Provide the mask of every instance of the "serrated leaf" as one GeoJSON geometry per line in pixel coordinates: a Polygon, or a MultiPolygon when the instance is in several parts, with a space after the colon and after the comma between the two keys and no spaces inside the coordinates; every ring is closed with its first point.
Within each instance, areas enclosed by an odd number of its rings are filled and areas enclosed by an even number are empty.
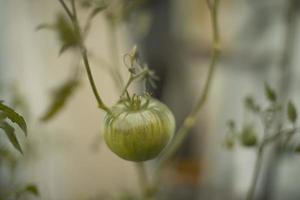
{"type": "Polygon", "coordinates": [[[277,98],[277,96],[275,90],[272,88],[266,83],[265,84],[265,94],[267,99],[271,102],[276,102],[277,98]]]}
{"type": "Polygon", "coordinates": [[[24,192],[27,192],[32,194],[36,196],[39,196],[39,191],[36,185],[32,184],[30,184],[26,186],[24,190],[24,192]]]}
{"type": "Polygon", "coordinates": [[[7,134],[6,135],[8,138],[11,144],[22,154],[23,154],[22,148],[21,147],[15,134],[15,130],[14,129],[11,125],[6,122],[1,122],[0,124],[0,128],[4,130],[3,131],[7,134]]]}
{"type": "Polygon", "coordinates": [[[0,112],[1,110],[3,114],[9,119],[13,122],[17,124],[18,124],[18,125],[23,131],[26,136],[27,136],[27,127],[25,119],[19,114],[11,108],[3,104],[4,103],[0,101],[0,112]]]}
{"type": "Polygon", "coordinates": [[[288,103],[287,112],[288,118],[290,122],[295,123],[297,119],[297,112],[296,108],[292,102],[290,100],[288,103]]]}
{"type": "Polygon", "coordinates": [[[79,85],[79,80],[74,78],[69,80],[60,86],[55,90],[53,94],[52,101],[49,107],[45,113],[42,117],[41,120],[46,122],[47,121],[51,119],[60,112],[72,95],[79,85]]]}

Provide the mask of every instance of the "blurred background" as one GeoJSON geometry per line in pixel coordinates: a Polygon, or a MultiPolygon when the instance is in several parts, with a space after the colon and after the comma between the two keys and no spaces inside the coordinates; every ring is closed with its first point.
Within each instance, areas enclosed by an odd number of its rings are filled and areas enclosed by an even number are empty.
{"type": "MultiPolygon", "coordinates": [[[[48,0],[0,0],[0,98],[25,116],[29,129],[29,136],[17,135],[25,152],[24,156],[19,155],[8,142],[7,138],[0,134],[0,199],[7,200],[6,195],[29,183],[35,184],[39,188],[40,197],[29,194],[21,197],[25,199],[60,200],[74,200],[127,199],[139,193],[138,178],[133,164],[119,158],[109,150],[103,142],[101,132],[104,114],[97,107],[78,53],[72,49],[59,56],[60,41],[54,31],[43,30],[37,31],[37,25],[54,22],[59,13],[63,12],[58,1],[48,0]],[[55,89],[75,76],[81,77],[61,112],[47,122],[41,121],[51,102],[55,89]]],[[[216,71],[207,104],[200,114],[198,122],[169,166],[163,171],[163,185],[160,191],[160,199],[206,199],[210,200],[229,199],[244,199],[250,184],[255,160],[256,149],[238,146],[231,151],[224,146],[227,119],[234,119],[238,125],[246,121],[243,106],[244,97],[251,94],[264,105],[264,83],[267,82],[275,88],[281,101],[286,102],[291,98],[299,108],[300,60],[300,39],[299,26],[300,2],[296,0],[221,0],[219,17],[222,42],[222,55],[216,71]]],[[[203,90],[211,54],[212,41],[211,22],[205,0],[111,0],[112,7],[95,17],[86,41],[87,48],[91,51],[90,57],[93,73],[100,93],[106,103],[112,106],[118,99],[120,92],[108,67],[115,66],[125,80],[129,75],[122,61],[123,56],[136,44],[144,61],[154,70],[160,78],[157,82],[157,88],[150,90],[152,95],[166,103],[175,114],[179,125],[192,109],[203,90]],[[118,15],[122,5],[132,5],[128,11],[118,15]]],[[[299,155],[280,157],[274,144],[266,154],[258,183],[256,199],[296,200],[300,198],[299,155]]],[[[79,10],[80,20],[85,21],[88,16],[88,3],[79,10]]],[[[147,168],[151,174],[156,160],[147,162],[147,168]]],[[[132,91],[142,89],[137,85],[132,91]]]]}

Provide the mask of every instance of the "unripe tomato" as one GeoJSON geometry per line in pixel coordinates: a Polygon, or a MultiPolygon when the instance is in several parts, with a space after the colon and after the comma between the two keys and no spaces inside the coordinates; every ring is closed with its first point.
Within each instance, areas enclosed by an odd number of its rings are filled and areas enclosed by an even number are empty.
{"type": "Polygon", "coordinates": [[[155,158],[160,153],[170,140],[172,138],[175,128],[175,121],[172,113],[166,105],[152,98],[139,96],[139,97],[121,102],[112,107],[111,112],[106,115],[104,127],[104,138],[107,145],[115,154],[124,159],[132,161],[144,161],[155,158]]]}

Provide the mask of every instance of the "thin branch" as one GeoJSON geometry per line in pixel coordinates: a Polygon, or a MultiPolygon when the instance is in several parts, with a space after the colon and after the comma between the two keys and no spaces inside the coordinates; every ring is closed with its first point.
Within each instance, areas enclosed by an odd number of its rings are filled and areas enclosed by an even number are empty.
{"type": "Polygon", "coordinates": [[[218,23],[218,12],[219,0],[216,0],[208,6],[210,12],[210,16],[212,21],[213,41],[213,47],[211,60],[209,65],[209,69],[207,79],[205,83],[203,93],[195,107],[192,111],[187,117],[184,122],[180,127],[175,135],[175,137],[170,145],[166,149],[166,150],[163,154],[161,159],[158,164],[157,170],[157,177],[159,177],[162,169],[165,165],[171,158],[176,152],[182,143],[193,126],[195,125],[198,115],[205,104],[208,96],[216,66],[219,59],[220,53],[220,39],[218,23]]]}
{"type": "Polygon", "coordinates": [[[78,43],[81,55],[85,66],[90,84],[93,92],[98,104],[98,107],[102,109],[107,112],[110,112],[110,109],[105,105],[100,96],[97,90],[97,88],[91,71],[86,48],[83,42],[83,39],[78,20],[76,7],[75,2],[75,0],[71,0],[71,4],[72,10],[71,12],[68,7],[66,5],[63,0],[59,0],[61,3],[63,7],[68,14],[70,18],[73,23],[75,31],[78,37],[78,43]]]}
{"type": "Polygon", "coordinates": [[[259,148],[257,153],[257,157],[255,163],[254,171],[251,182],[249,191],[248,191],[247,195],[246,200],[252,200],[254,197],[258,179],[260,170],[262,165],[262,161],[263,155],[265,144],[262,144],[259,148]]]}
{"type": "Polygon", "coordinates": [[[70,18],[71,19],[73,19],[73,14],[72,13],[64,1],[65,0],[59,0],[60,3],[66,12],[67,14],[70,18]]]}

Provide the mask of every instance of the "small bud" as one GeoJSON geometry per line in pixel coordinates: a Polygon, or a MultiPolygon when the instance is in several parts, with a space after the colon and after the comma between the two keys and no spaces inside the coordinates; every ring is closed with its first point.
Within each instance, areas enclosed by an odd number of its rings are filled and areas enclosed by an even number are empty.
{"type": "Polygon", "coordinates": [[[256,145],[257,143],[257,137],[254,129],[253,126],[245,126],[242,131],[240,139],[241,144],[244,146],[248,147],[252,147],[256,145]]]}
{"type": "Polygon", "coordinates": [[[277,97],[275,90],[272,88],[266,83],[265,84],[265,94],[267,98],[269,101],[274,103],[275,101],[276,103],[277,97]]]}
{"type": "Polygon", "coordinates": [[[231,131],[235,129],[235,122],[231,119],[227,121],[227,125],[228,127],[231,131]]]}
{"type": "Polygon", "coordinates": [[[135,45],[132,49],[130,53],[131,59],[132,61],[136,61],[138,58],[139,57],[138,54],[137,46],[135,45]]]}
{"type": "Polygon", "coordinates": [[[297,111],[294,105],[291,101],[289,101],[287,109],[287,113],[289,121],[293,123],[295,123],[297,119],[297,111]]]}

